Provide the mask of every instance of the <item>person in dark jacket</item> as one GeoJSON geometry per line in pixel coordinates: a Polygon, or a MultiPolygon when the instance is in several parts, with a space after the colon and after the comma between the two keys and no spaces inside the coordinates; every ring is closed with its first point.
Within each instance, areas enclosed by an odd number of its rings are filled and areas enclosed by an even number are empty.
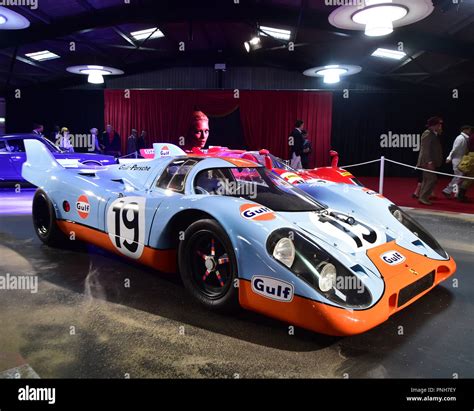
{"type": "Polygon", "coordinates": [[[138,133],[136,129],[132,129],[131,135],[128,137],[127,142],[127,150],[126,154],[130,156],[130,157],[134,157],[137,158],[137,150],[138,152],[137,145],[137,139],[138,133]]]}
{"type": "MultiPolygon", "coordinates": [[[[434,171],[438,170],[443,163],[443,153],[440,138],[443,128],[443,120],[439,117],[431,117],[427,122],[426,129],[421,137],[421,146],[417,164],[417,166],[427,170],[434,171]]],[[[419,200],[420,203],[426,205],[433,205],[429,200],[429,198],[437,182],[437,174],[427,171],[423,171],[423,181],[420,189],[419,200]]]]}
{"type": "Polygon", "coordinates": [[[305,123],[301,120],[297,120],[295,123],[295,128],[291,133],[289,137],[290,145],[290,164],[292,168],[297,169],[302,169],[303,167],[301,157],[303,150],[303,140],[302,131],[305,123]]]}
{"type": "Polygon", "coordinates": [[[312,150],[312,146],[311,143],[308,138],[308,134],[307,130],[302,130],[302,134],[303,140],[301,157],[302,167],[304,169],[308,169],[309,167],[309,157],[312,150]]]}
{"type": "Polygon", "coordinates": [[[120,136],[114,129],[111,125],[106,125],[106,131],[103,132],[102,137],[102,143],[104,154],[116,156],[117,157],[121,155],[121,141],[120,136]]]}

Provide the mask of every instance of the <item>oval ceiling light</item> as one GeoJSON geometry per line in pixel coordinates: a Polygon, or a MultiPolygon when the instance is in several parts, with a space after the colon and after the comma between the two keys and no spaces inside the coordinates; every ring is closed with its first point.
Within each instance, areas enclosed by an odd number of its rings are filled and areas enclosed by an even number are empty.
{"type": "Polygon", "coordinates": [[[433,12],[434,8],[431,0],[365,0],[362,5],[352,5],[340,6],[331,13],[328,18],[329,22],[334,26],[342,29],[351,30],[364,30],[367,36],[382,36],[392,33],[394,28],[412,24],[425,18],[433,12]]]}
{"type": "Polygon", "coordinates": [[[334,84],[338,83],[341,79],[343,77],[355,74],[362,70],[360,66],[352,65],[329,65],[325,66],[321,66],[308,69],[303,72],[304,76],[317,77],[322,77],[325,84],[334,84]]]}
{"type": "Polygon", "coordinates": [[[17,30],[24,29],[30,26],[29,20],[20,14],[12,10],[5,7],[0,6],[0,30],[17,30]]]}
{"type": "Polygon", "coordinates": [[[67,68],[68,72],[75,74],[88,75],[88,82],[92,84],[104,84],[104,76],[109,75],[120,75],[125,73],[122,70],[110,67],[95,65],[81,65],[77,66],[72,66],[67,68]]]}

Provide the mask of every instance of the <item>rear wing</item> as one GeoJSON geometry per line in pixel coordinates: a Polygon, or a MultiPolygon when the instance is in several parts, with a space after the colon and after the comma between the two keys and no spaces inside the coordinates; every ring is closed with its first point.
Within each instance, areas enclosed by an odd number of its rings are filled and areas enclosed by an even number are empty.
{"type": "Polygon", "coordinates": [[[47,147],[41,142],[35,139],[25,139],[24,142],[26,154],[26,160],[23,164],[22,169],[22,177],[33,185],[40,186],[44,186],[46,182],[52,174],[63,171],[65,170],[58,162],[47,147]]]}

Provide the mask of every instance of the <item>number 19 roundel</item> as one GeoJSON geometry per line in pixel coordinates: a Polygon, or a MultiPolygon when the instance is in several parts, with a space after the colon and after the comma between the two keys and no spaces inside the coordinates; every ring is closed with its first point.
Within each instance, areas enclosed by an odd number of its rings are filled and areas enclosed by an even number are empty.
{"type": "Polygon", "coordinates": [[[113,201],[110,205],[107,211],[107,228],[111,242],[121,254],[125,255],[131,258],[138,259],[142,254],[144,249],[145,229],[145,205],[146,199],[143,197],[132,197],[119,198],[113,201]]]}

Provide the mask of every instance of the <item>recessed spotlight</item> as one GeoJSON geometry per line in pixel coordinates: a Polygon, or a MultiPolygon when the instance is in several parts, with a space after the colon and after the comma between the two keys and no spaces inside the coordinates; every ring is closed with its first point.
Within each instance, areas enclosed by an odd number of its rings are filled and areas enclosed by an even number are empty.
{"type": "Polygon", "coordinates": [[[0,117],[0,124],[1,124],[5,123],[6,119],[5,121],[5,117],[0,117]]]}
{"type": "Polygon", "coordinates": [[[277,39],[286,40],[290,40],[291,35],[291,31],[289,30],[281,29],[265,26],[260,26],[260,32],[262,36],[269,36],[277,39]]]}
{"type": "Polygon", "coordinates": [[[401,51],[382,48],[377,48],[372,54],[372,56],[384,58],[388,58],[398,60],[400,60],[406,56],[406,53],[401,51]]]}
{"type": "Polygon", "coordinates": [[[244,42],[244,46],[247,52],[248,52],[259,49],[262,47],[260,37],[256,36],[257,37],[253,37],[251,40],[244,42]]]}
{"type": "Polygon", "coordinates": [[[361,4],[343,5],[332,11],[328,18],[329,22],[334,26],[341,29],[352,30],[364,30],[367,36],[380,36],[390,34],[394,28],[408,25],[424,19],[432,13],[434,9],[432,0],[366,0],[361,4]]]}
{"type": "Polygon", "coordinates": [[[38,61],[42,61],[60,58],[60,56],[54,53],[47,50],[43,50],[45,51],[33,52],[35,53],[29,53],[25,54],[25,56],[33,60],[38,61]]]}
{"type": "Polygon", "coordinates": [[[28,19],[24,17],[20,14],[12,10],[5,7],[0,6],[0,30],[13,30],[24,29],[30,26],[30,23],[28,19]]]}
{"type": "Polygon", "coordinates": [[[314,77],[322,77],[325,84],[334,84],[338,83],[341,79],[343,77],[355,74],[361,71],[361,67],[353,65],[347,65],[333,65],[321,66],[308,69],[303,72],[304,75],[314,77]]]}
{"type": "Polygon", "coordinates": [[[157,27],[153,27],[153,28],[146,29],[138,31],[132,32],[130,34],[136,41],[147,39],[151,39],[164,37],[164,34],[157,27]]]}
{"type": "Polygon", "coordinates": [[[78,66],[67,67],[67,71],[74,74],[80,74],[88,76],[88,82],[92,84],[104,84],[104,76],[109,75],[116,75],[125,74],[122,70],[110,67],[103,66],[97,65],[82,65],[78,66]]]}

